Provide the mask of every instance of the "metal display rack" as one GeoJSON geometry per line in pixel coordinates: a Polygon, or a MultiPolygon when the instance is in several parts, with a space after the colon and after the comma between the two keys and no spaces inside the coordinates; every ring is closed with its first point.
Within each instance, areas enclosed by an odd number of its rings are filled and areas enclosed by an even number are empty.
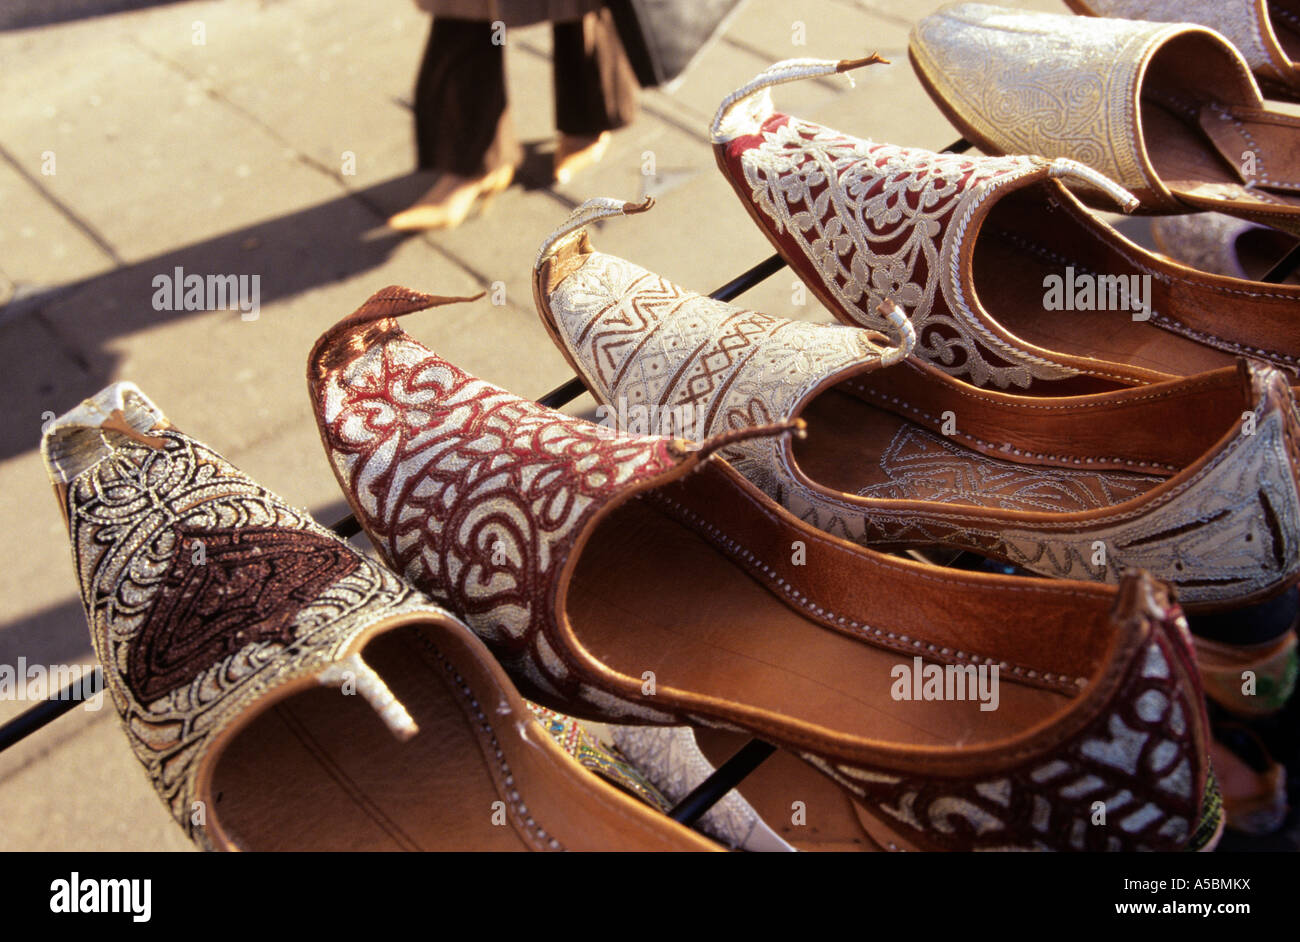
{"type": "MultiPolygon", "coordinates": [[[[668,816],[685,825],[692,825],[775,752],[777,748],[759,738],[753,738],[672,808],[668,816]]],[[[81,679],[75,680],[57,694],[32,707],[0,727],[0,753],[104,690],[102,668],[96,665],[88,693],[84,691],[81,679]]],[[[712,299],[729,302],[786,267],[785,261],[775,253],[709,294],[712,299]]],[[[576,376],[537,399],[540,405],[556,409],[574,400],[586,391],[584,383],[576,376]]],[[[1300,243],[1298,243],[1259,280],[1265,283],[1279,284],[1300,268],[1300,243]]],[[[362,528],[354,516],[349,515],[329,528],[341,538],[348,539],[360,533],[362,528]]],[[[960,139],[944,149],[943,153],[963,153],[972,147],[968,141],[960,139]]]]}

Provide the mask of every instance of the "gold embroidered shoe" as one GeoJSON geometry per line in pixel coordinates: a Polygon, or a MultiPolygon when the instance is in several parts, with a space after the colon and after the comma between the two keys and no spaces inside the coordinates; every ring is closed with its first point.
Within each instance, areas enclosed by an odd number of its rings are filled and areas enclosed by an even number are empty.
{"type": "Polygon", "coordinates": [[[1273,97],[1295,100],[1300,97],[1300,65],[1296,61],[1300,48],[1300,5],[1293,0],[1065,0],[1066,6],[1083,15],[1151,21],[1195,24],[1215,30],[1224,35],[1243,56],[1262,87],[1273,97]]]}
{"type": "Polygon", "coordinates": [[[912,347],[908,321],[895,309],[888,313],[900,344],[886,349],[851,327],[802,323],[740,309],[694,294],[630,262],[594,250],[584,227],[591,221],[637,207],[603,199],[580,208],[543,245],[535,266],[534,293],[543,323],[602,407],[597,414],[621,426],[641,412],[682,425],[698,441],[762,423],[804,419],[809,429],[804,441],[758,437],[732,443],[721,454],[745,477],[799,518],[841,538],[882,550],[960,548],[1005,561],[1040,575],[1117,583],[1125,567],[1143,568],[1174,585],[1189,611],[1233,607],[1277,594],[1300,579],[1300,493],[1296,490],[1300,426],[1290,388],[1280,371],[1247,362],[1189,379],[1089,395],[1041,398],[976,389],[912,358],[896,364],[912,347]]]}
{"type": "Polygon", "coordinates": [[[536,727],[526,705],[481,642],[446,611],[245,476],[209,448],[177,430],[135,385],[118,382],[51,423],[41,448],[72,539],[73,559],[96,653],[131,747],[175,819],[200,846],[210,849],[312,850],[451,849],[471,850],[586,849],[703,850],[717,847],[580,769],[536,727]]]}
{"type": "Polygon", "coordinates": [[[966,138],[990,154],[1027,153],[1079,160],[1134,192],[1148,211],[1166,213],[1213,209],[1300,234],[1300,150],[1296,146],[1300,118],[1268,107],[1242,55],[1218,32],[1195,25],[1059,15],[963,2],[923,18],[912,31],[909,49],[914,68],[934,100],[966,138]]]}
{"type": "Polygon", "coordinates": [[[945,154],[866,141],[774,110],[770,87],[812,75],[830,75],[855,63],[796,60],[773,66],[722,102],[712,132],[718,164],[749,212],[782,256],[837,319],[879,330],[889,327],[876,312],[881,300],[891,299],[908,311],[918,338],[914,356],[978,386],[1026,390],[1035,395],[1069,395],[1150,383],[1231,365],[1239,355],[1259,359],[1295,374],[1300,368],[1300,289],[1204,274],[1145,251],[1096,218],[1061,183],[1066,180],[1107,188],[1121,205],[1132,196],[1073,160],[945,154]]]}
{"type": "Polygon", "coordinates": [[[866,550],[800,523],[741,477],[715,452],[746,437],[789,434],[789,421],[710,437],[698,446],[659,435],[630,436],[542,407],[475,378],[411,339],[394,319],[450,300],[395,287],[380,292],[320,337],[308,360],[308,383],[327,456],[361,525],[390,565],[459,614],[490,646],[533,700],[579,718],[625,724],[710,725],[743,730],[796,753],[854,794],[900,847],[943,849],[1045,848],[1072,849],[1198,848],[1211,844],[1220,818],[1206,756],[1207,723],[1185,621],[1164,586],[1143,572],[1128,572],[1119,586],[955,572],[866,550]]]}

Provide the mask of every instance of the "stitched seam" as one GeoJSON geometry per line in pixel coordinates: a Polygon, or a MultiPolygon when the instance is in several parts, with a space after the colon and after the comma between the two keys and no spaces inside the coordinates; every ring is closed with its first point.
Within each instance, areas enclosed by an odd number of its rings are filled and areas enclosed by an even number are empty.
{"type": "MultiPolygon", "coordinates": [[[[1105,525],[1118,524],[1137,519],[1175,500],[1215,471],[1226,460],[1250,456],[1238,454],[1239,450],[1250,446],[1241,444],[1239,438],[1214,456],[1199,473],[1161,495],[1155,497],[1145,505],[1120,513],[1113,513],[1088,521],[1085,530],[1093,530],[1105,525]]],[[[990,527],[990,522],[986,516],[974,514],[947,513],[928,509],[918,511],[891,509],[890,514],[938,520],[962,521],[971,526],[990,527]]],[[[1041,521],[1035,520],[1013,523],[1001,522],[1001,529],[992,530],[988,529],[970,530],[974,533],[1002,539],[1002,530],[1019,528],[1030,531],[1046,531],[1052,535],[1059,535],[1060,520],[1041,521]]],[[[1255,410],[1261,424],[1268,417],[1262,405],[1255,410]]],[[[860,514],[861,508],[855,508],[860,514]]]]}
{"type": "MultiPolygon", "coordinates": [[[[1154,309],[1151,312],[1151,319],[1164,329],[1226,351],[1259,355],[1267,358],[1300,363],[1300,359],[1275,351],[1246,345],[1199,331],[1154,309]]],[[[1043,260],[1048,260],[1072,267],[1086,274],[1097,276],[1097,272],[1018,234],[1000,230],[998,234],[1009,242],[1043,260]]],[[[1176,280],[1134,261],[1135,268],[1166,284],[1173,285],[1176,280]]],[[[1212,290],[1235,291],[1197,282],[1187,281],[1212,290]]],[[[1271,294],[1262,293],[1258,297],[1279,297],[1271,294]]]]}
{"type": "MultiPolygon", "coordinates": [[[[1150,461],[1137,461],[1117,457],[1081,458],[1027,451],[993,443],[969,434],[955,430],[950,437],[962,438],[1001,454],[1011,454],[1019,456],[1081,466],[1095,463],[1119,465],[1132,468],[1154,468],[1174,472],[1180,470],[1178,466],[1150,461]]],[[[934,416],[896,397],[863,388],[860,391],[871,397],[922,418],[932,423],[938,421],[934,416]]]]}
{"type": "Polygon", "coordinates": [[[512,772],[493,728],[463,677],[428,638],[418,631],[412,634],[445,668],[454,678],[457,690],[473,712],[483,733],[488,737],[505,785],[511,790],[504,797],[509,798],[517,818],[532,839],[546,842],[551,849],[558,850],[565,849],[558,839],[549,834],[530,816],[519,792],[516,788],[512,772]]]}
{"type": "MultiPolygon", "coordinates": [[[[890,558],[889,556],[870,551],[876,564],[888,569],[892,569],[911,578],[916,578],[952,589],[952,577],[932,576],[914,569],[890,558]]],[[[1069,596],[1084,599],[1094,599],[1094,595],[1076,590],[1041,585],[1027,585],[1025,586],[1005,586],[999,591],[1024,592],[1040,595],[1069,596]]],[[[837,545],[818,531],[806,533],[802,538],[821,545],[839,549],[837,545]]],[[[755,509],[770,522],[779,522],[776,514],[761,505],[756,504],[755,509]]]]}
{"type": "MultiPolygon", "coordinates": [[[[1124,399],[1123,402],[1153,401],[1172,398],[1182,391],[1206,388],[1211,388],[1216,385],[1215,381],[1195,378],[1179,383],[1177,389],[1166,389],[1124,399]]],[[[1066,404],[1045,403],[1041,404],[1030,402],[1013,401],[997,403],[997,408],[1037,410],[1038,411],[1058,411],[1066,414],[1096,407],[1090,405],[1086,407],[1073,406],[1066,404]]],[[[986,398],[973,391],[962,388],[965,384],[954,380],[948,390],[952,393],[981,402],[987,402],[986,398]]],[[[865,391],[870,391],[863,386],[864,380],[852,379],[845,382],[851,389],[856,382],[865,391]]],[[[1030,397],[1016,396],[1017,400],[1030,397]]]]}
{"type": "Polygon", "coordinates": [[[1271,360],[1279,360],[1294,364],[1300,364],[1300,359],[1274,350],[1252,347],[1202,332],[1170,319],[1164,315],[1153,311],[1152,317],[1160,326],[1173,332],[1181,334],[1206,345],[1233,352],[1256,355],[1271,360]]]}
{"type": "MultiPolygon", "coordinates": [[[[1132,266],[1167,284],[1177,283],[1201,287],[1216,293],[1255,298],[1268,298],[1293,302],[1297,300],[1295,294],[1287,294],[1267,291],[1249,290],[1226,287],[1201,280],[1195,277],[1186,277],[1180,273],[1176,278],[1158,271],[1132,252],[1130,248],[1104,238],[1102,230],[1096,227],[1084,225],[1083,229],[1085,234],[1102,247],[1117,254],[1132,266]]],[[[1078,217],[1074,207],[1066,205],[1056,199],[1052,199],[1050,203],[1078,217]]],[[[1260,212],[1260,215],[1284,216],[1289,219],[1293,218],[1292,214],[1260,212]]]]}
{"type": "Polygon", "coordinates": [[[869,626],[816,605],[749,550],[698,515],[665,495],[657,498],[671,506],[697,528],[707,533],[726,550],[750,564],[772,580],[770,587],[778,590],[793,604],[809,613],[815,618],[833,620],[836,626],[849,629],[862,636],[873,636],[884,641],[889,640],[974,665],[979,664],[994,664],[1011,673],[1072,692],[1071,685],[1076,688],[1086,686],[1087,678],[1069,678],[1064,675],[1038,671],[1002,660],[971,654],[869,626]]]}

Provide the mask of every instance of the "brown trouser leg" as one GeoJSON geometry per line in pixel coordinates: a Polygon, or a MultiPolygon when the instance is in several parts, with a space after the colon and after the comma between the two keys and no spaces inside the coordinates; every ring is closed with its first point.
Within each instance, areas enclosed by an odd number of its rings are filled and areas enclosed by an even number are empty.
{"type": "Polygon", "coordinates": [[[554,47],[553,51],[556,125],[561,133],[588,136],[629,125],[637,114],[639,85],[617,33],[609,9],[586,14],[580,21],[553,24],[554,47]]]}
{"type": "Polygon", "coordinates": [[[450,172],[465,177],[478,177],[506,165],[517,165],[523,154],[514,134],[507,103],[503,46],[492,43],[492,23],[435,17],[417,80],[414,104],[418,168],[450,172]]]}
{"type": "MultiPolygon", "coordinates": [[[[416,84],[415,115],[418,166],[468,177],[480,176],[505,165],[517,165],[523,157],[508,111],[503,46],[493,43],[491,23],[435,17],[416,84]]],[[[578,21],[553,24],[556,125],[561,132],[576,135],[592,135],[628,125],[637,113],[639,87],[608,10],[603,9],[578,21]]]]}

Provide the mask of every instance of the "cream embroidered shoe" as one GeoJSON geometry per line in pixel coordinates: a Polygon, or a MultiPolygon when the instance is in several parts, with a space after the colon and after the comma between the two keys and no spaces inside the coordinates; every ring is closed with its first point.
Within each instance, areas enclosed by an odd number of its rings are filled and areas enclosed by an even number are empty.
{"type": "Polygon", "coordinates": [[[909,39],[909,53],[918,77],[934,100],[966,138],[988,154],[1027,153],[1078,160],[1135,193],[1147,212],[1219,211],[1300,234],[1300,153],[1294,143],[1300,130],[1300,117],[1266,102],[1242,54],[1219,32],[1185,22],[1167,23],[1038,12],[976,3],[949,4],[918,22],[909,39]]]}
{"type": "Polygon", "coordinates": [[[804,419],[808,426],[806,440],[754,438],[728,445],[721,453],[738,471],[801,519],[839,537],[885,550],[955,547],[995,558],[1045,576],[1117,583],[1126,567],[1141,567],[1174,585],[1185,608],[1197,611],[1233,607],[1274,595],[1300,579],[1299,420],[1286,377],[1277,369],[1247,362],[1192,378],[1102,393],[1048,399],[977,389],[911,357],[910,323],[895,307],[882,316],[898,338],[893,345],[855,328],[792,321],[741,309],[697,295],[630,262],[594,250],[585,228],[593,220],[645,207],[598,199],[577,210],[543,245],[535,262],[535,301],[551,337],[603,407],[597,416],[622,426],[644,414],[698,440],[762,423],[804,419]]]}
{"type": "Polygon", "coordinates": [[[1077,13],[1093,16],[1178,23],[1192,23],[1218,31],[1241,53],[1262,87],[1272,97],[1294,100],[1300,99],[1300,52],[1300,5],[1294,0],[1065,0],[1066,5],[1077,13]]]}

